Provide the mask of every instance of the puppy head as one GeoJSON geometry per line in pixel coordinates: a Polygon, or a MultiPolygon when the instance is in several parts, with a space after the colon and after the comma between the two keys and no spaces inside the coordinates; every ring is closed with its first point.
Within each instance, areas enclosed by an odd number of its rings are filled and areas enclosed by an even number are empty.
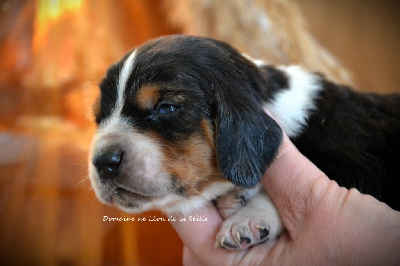
{"type": "Polygon", "coordinates": [[[265,114],[261,106],[260,92],[268,83],[258,67],[225,43],[206,38],[182,36],[169,36],[150,41],[129,53],[119,62],[111,67],[100,85],[101,94],[96,115],[98,130],[93,140],[89,160],[91,181],[98,197],[105,203],[112,203],[129,212],[142,211],[152,208],[179,210],[182,200],[201,199],[207,200],[224,193],[232,187],[227,180],[238,186],[251,187],[257,183],[274,157],[281,142],[282,132],[275,122],[265,114]]]}

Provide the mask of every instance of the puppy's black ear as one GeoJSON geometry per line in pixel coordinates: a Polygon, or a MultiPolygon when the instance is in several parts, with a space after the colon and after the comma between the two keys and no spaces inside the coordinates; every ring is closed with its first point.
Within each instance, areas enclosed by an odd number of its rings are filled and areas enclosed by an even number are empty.
{"type": "MultiPolygon", "coordinates": [[[[229,45],[219,41],[206,38],[185,38],[192,42],[184,47],[191,49],[184,55],[190,59],[186,71],[193,70],[187,75],[195,78],[197,85],[203,88],[210,107],[209,114],[215,123],[216,154],[218,163],[221,171],[227,179],[236,185],[244,187],[251,187],[257,184],[275,157],[282,140],[282,131],[275,121],[265,113],[262,107],[262,99],[269,99],[271,92],[283,84],[274,84],[276,78],[272,77],[229,45]]],[[[182,54],[185,49],[180,49],[179,54],[182,54]]]]}
{"type": "Polygon", "coordinates": [[[217,157],[220,168],[225,177],[237,186],[246,187],[251,187],[257,184],[260,180],[268,167],[274,159],[282,140],[282,131],[275,121],[264,112],[259,103],[252,101],[245,100],[241,97],[236,99],[227,99],[219,103],[219,112],[216,125],[216,139],[217,157]]]}

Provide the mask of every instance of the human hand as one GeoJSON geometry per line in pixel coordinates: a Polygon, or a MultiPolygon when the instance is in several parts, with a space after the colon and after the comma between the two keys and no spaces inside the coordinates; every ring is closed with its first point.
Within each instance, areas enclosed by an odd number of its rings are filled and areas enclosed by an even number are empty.
{"type": "Polygon", "coordinates": [[[214,249],[215,237],[223,220],[213,206],[209,206],[197,211],[194,215],[208,217],[208,222],[173,222],[173,226],[185,244],[183,259],[185,265],[255,265],[262,264],[273,265],[277,264],[286,265],[344,265],[348,264],[357,265],[400,265],[400,212],[395,211],[383,203],[368,195],[364,195],[353,189],[348,190],[338,186],[336,182],[332,181],[312,163],[298,151],[288,138],[284,135],[284,140],[277,157],[264,176],[262,181],[263,185],[276,206],[286,229],[276,241],[258,245],[246,250],[236,251],[228,251],[220,248],[214,249]]]}

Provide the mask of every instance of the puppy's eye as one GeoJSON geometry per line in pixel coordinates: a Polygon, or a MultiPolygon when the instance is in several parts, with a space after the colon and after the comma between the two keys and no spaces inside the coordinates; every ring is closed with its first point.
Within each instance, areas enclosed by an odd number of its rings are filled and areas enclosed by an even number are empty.
{"type": "Polygon", "coordinates": [[[158,107],[158,113],[161,114],[169,114],[175,112],[179,110],[180,106],[174,104],[168,103],[160,103],[158,107]]]}

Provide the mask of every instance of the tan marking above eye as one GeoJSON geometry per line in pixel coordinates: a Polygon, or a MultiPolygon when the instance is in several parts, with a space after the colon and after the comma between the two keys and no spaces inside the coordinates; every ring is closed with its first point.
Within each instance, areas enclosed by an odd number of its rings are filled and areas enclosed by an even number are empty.
{"type": "Polygon", "coordinates": [[[144,109],[149,110],[153,109],[158,102],[160,98],[160,94],[157,87],[153,86],[148,86],[144,87],[137,93],[136,98],[138,104],[140,108],[144,109]]]}

